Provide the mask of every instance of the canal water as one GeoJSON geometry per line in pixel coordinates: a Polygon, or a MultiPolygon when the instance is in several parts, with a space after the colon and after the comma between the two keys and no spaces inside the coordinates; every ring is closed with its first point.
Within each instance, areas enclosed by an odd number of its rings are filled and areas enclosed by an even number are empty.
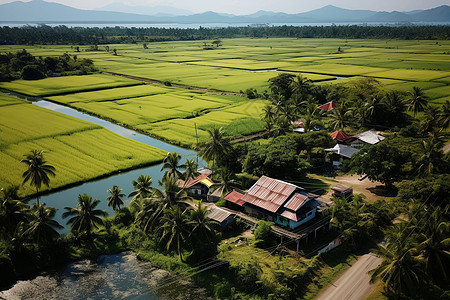
{"type": "MultiPolygon", "coordinates": [[[[60,233],[67,233],[70,229],[66,225],[67,219],[61,219],[64,212],[64,207],[76,207],[78,195],[86,193],[96,199],[102,200],[97,207],[108,212],[111,216],[115,213],[107,204],[108,191],[113,185],[117,185],[123,190],[122,192],[127,195],[133,191],[132,181],[137,179],[142,174],[152,176],[153,187],[158,187],[158,181],[161,180],[163,173],[161,170],[162,164],[151,166],[124,172],[116,174],[106,178],[88,182],[60,191],[41,196],[40,201],[48,206],[56,208],[57,212],[54,219],[64,226],[60,233]]],[[[195,151],[186,149],[169,144],[109,122],[77,111],[68,107],[53,103],[48,101],[41,100],[32,103],[38,106],[68,115],[100,125],[122,136],[159,148],[168,152],[176,152],[182,155],[182,163],[187,159],[197,158],[197,154],[195,151]]],[[[203,167],[206,163],[199,158],[199,165],[203,167]]],[[[130,199],[124,199],[125,205],[129,205],[130,199]]],[[[35,199],[31,199],[29,203],[35,202],[35,199]]]]}
{"type": "Polygon", "coordinates": [[[88,299],[120,299],[139,300],[206,299],[210,299],[206,290],[197,287],[188,281],[172,275],[166,271],[152,267],[150,263],[138,260],[131,251],[118,254],[112,255],[102,255],[96,260],[83,260],[71,263],[43,272],[28,280],[21,280],[8,290],[0,291],[0,299],[17,300],[48,300],[53,299],[57,300],[88,299]]]}

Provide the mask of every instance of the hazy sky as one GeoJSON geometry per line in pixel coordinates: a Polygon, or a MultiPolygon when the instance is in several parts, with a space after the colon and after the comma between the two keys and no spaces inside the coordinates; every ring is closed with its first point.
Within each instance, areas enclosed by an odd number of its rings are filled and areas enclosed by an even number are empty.
{"type": "MultiPolygon", "coordinates": [[[[148,6],[163,5],[186,9],[195,12],[213,11],[217,12],[239,14],[246,14],[255,12],[259,10],[263,10],[278,11],[290,13],[296,13],[303,12],[319,8],[329,4],[348,9],[367,9],[379,11],[406,11],[431,8],[445,4],[450,6],[450,0],[46,0],[46,1],[59,3],[82,9],[92,9],[104,6],[114,2],[121,2],[130,5],[143,5],[148,6]]],[[[0,4],[12,2],[15,0],[0,0],[0,4]]]]}

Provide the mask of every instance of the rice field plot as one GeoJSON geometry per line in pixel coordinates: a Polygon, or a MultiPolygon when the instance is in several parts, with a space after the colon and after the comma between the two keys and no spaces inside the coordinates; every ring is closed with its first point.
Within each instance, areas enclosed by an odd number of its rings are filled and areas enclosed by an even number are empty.
{"type": "Polygon", "coordinates": [[[260,116],[263,106],[269,102],[262,100],[248,101],[235,105],[224,108],[211,111],[205,114],[186,119],[173,119],[150,124],[143,124],[136,127],[147,132],[152,135],[159,137],[170,142],[192,147],[196,142],[196,134],[195,127],[197,127],[197,134],[200,141],[205,141],[208,137],[207,130],[213,127],[223,127],[226,133],[232,136],[237,137],[254,133],[264,130],[264,123],[260,120],[260,116]]]}
{"type": "Polygon", "coordinates": [[[108,101],[147,96],[158,94],[162,94],[167,93],[171,91],[171,89],[166,87],[154,85],[140,85],[136,86],[117,88],[87,92],[59,96],[45,97],[48,99],[55,102],[62,103],[66,104],[76,102],[87,102],[108,101]]]}
{"type": "MultiPolygon", "coordinates": [[[[7,102],[12,102],[4,94],[0,94],[0,138],[1,142],[0,151],[0,188],[12,185],[20,185],[23,179],[22,175],[26,168],[25,164],[20,162],[24,155],[34,149],[44,150],[46,160],[56,168],[56,177],[51,178],[50,189],[64,186],[70,184],[91,179],[117,171],[154,163],[161,161],[165,155],[165,151],[120,136],[97,125],[52,111],[24,102],[13,105],[1,105],[7,102]]],[[[20,187],[19,194],[24,197],[36,191],[26,184],[20,187]]]]}
{"type": "Polygon", "coordinates": [[[396,69],[394,70],[388,70],[371,72],[367,72],[365,75],[370,76],[368,77],[383,78],[398,79],[410,81],[425,81],[438,80],[447,76],[448,72],[443,71],[421,70],[412,70],[396,69]]]}
{"type": "MultiPolygon", "coordinates": [[[[2,130],[0,133],[0,140],[6,144],[17,143],[26,140],[33,140],[60,135],[69,135],[75,132],[90,130],[100,127],[98,125],[87,122],[80,122],[76,119],[67,117],[61,114],[56,114],[52,111],[41,108],[25,103],[18,105],[0,106],[0,127],[2,130]]],[[[3,103],[3,97],[0,95],[0,103],[3,103]]]]}
{"type": "MultiPolygon", "coordinates": [[[[13,96],[8,95],[1,92],[0,93],[0,106],[6,106],[10,105],[21,104],[26,103],[26,101],[13,96]]],[[[1,119],[0,121],[1,123],[1,119]]]]}
{"type": "Polygon", "coordinates": [[[10,82],[0,82],[0,88],[3,88],[31,96],[47,96],[67,93],[71,93],[90,90],[103,89],[124,86],[129,86],[142,84],[141,82],[121,77],[102,74],[96,74],[92,75],[78,76],[54,77],[38,80],[18,80],[10,82]]]}

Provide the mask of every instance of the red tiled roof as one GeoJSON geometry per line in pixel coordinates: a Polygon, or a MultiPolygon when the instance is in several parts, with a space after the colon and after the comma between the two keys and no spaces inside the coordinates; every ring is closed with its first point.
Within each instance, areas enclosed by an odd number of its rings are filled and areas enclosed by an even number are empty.
{"type": "Polygon", "coordinates": [[[319,109],[329,111],[335,108],[336,106],[337,108],[337,104],[335,102],[331,101],[329,102],[324,104],[317,107],[319,109]]]}
{"type": "Polygon", "coordinates": [[[299,193],[295,193],[293,197],[284,205],[285,208],[295,212],[303,205],[308,198],[308,196],[299,193]]]}
{"type": "Polygon", "coordinates": [[[279,208],[298,187],[292,184],[278,180],[270,178],[266,176],[262,176],[248,191],[241,199],[246,202],[271,212],[276,212],[279,208]]]}
{"type": "Polygon", "coordinates": [[[205,179],[214,184],[214,183],[208,176],[211,174],[202,174],[200,175],[194,179],[193,178],[189,178],[186,182],[181,180],[178,180],[177,182],[178,186],[186,188],[189,188],[205,179]]]}
{"type": "Polygon", "coordinates": [[[349,136],[343,132],[337,130],[334,132],[329,134],[332,138],[334,140],[343,141],[348,139],[352,137],[353,136],[349,136]]]}
{"type": "Polygon", "coordinates": [[[223,198],[225,199],[240,206],[241,206],[246,202],[241,199],[244,195],[240,193],[235,190],[232,191],[223,198]]]}

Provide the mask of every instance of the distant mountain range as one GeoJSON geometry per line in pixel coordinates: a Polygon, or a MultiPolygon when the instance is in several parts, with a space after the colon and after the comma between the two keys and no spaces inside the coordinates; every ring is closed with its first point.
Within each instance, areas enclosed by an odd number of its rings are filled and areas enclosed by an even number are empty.
{"type": "Polygon", "coordinates": [[[244,23],[257,24],[280,23],[340,23],[355,22],[359,23],[376,22],[450,22],[450,6],[444,5],[435,8],[424,10],[417,10],[409,12],[379,12],[368,10],[349,10],[329,5],[322,8],[303,13],[291,14],[267,11],[261,11],[248,15],[236,15],[207,12],[193,15],[191,12],[171,7],[157,6],[152,7],[132,6],[113,4],[94,10],[83,10],[60,4],[41,0],[33,0],[29,2],[17,1],[0,5],[0,22],[54,23],[201,23],[244,23]]]}

